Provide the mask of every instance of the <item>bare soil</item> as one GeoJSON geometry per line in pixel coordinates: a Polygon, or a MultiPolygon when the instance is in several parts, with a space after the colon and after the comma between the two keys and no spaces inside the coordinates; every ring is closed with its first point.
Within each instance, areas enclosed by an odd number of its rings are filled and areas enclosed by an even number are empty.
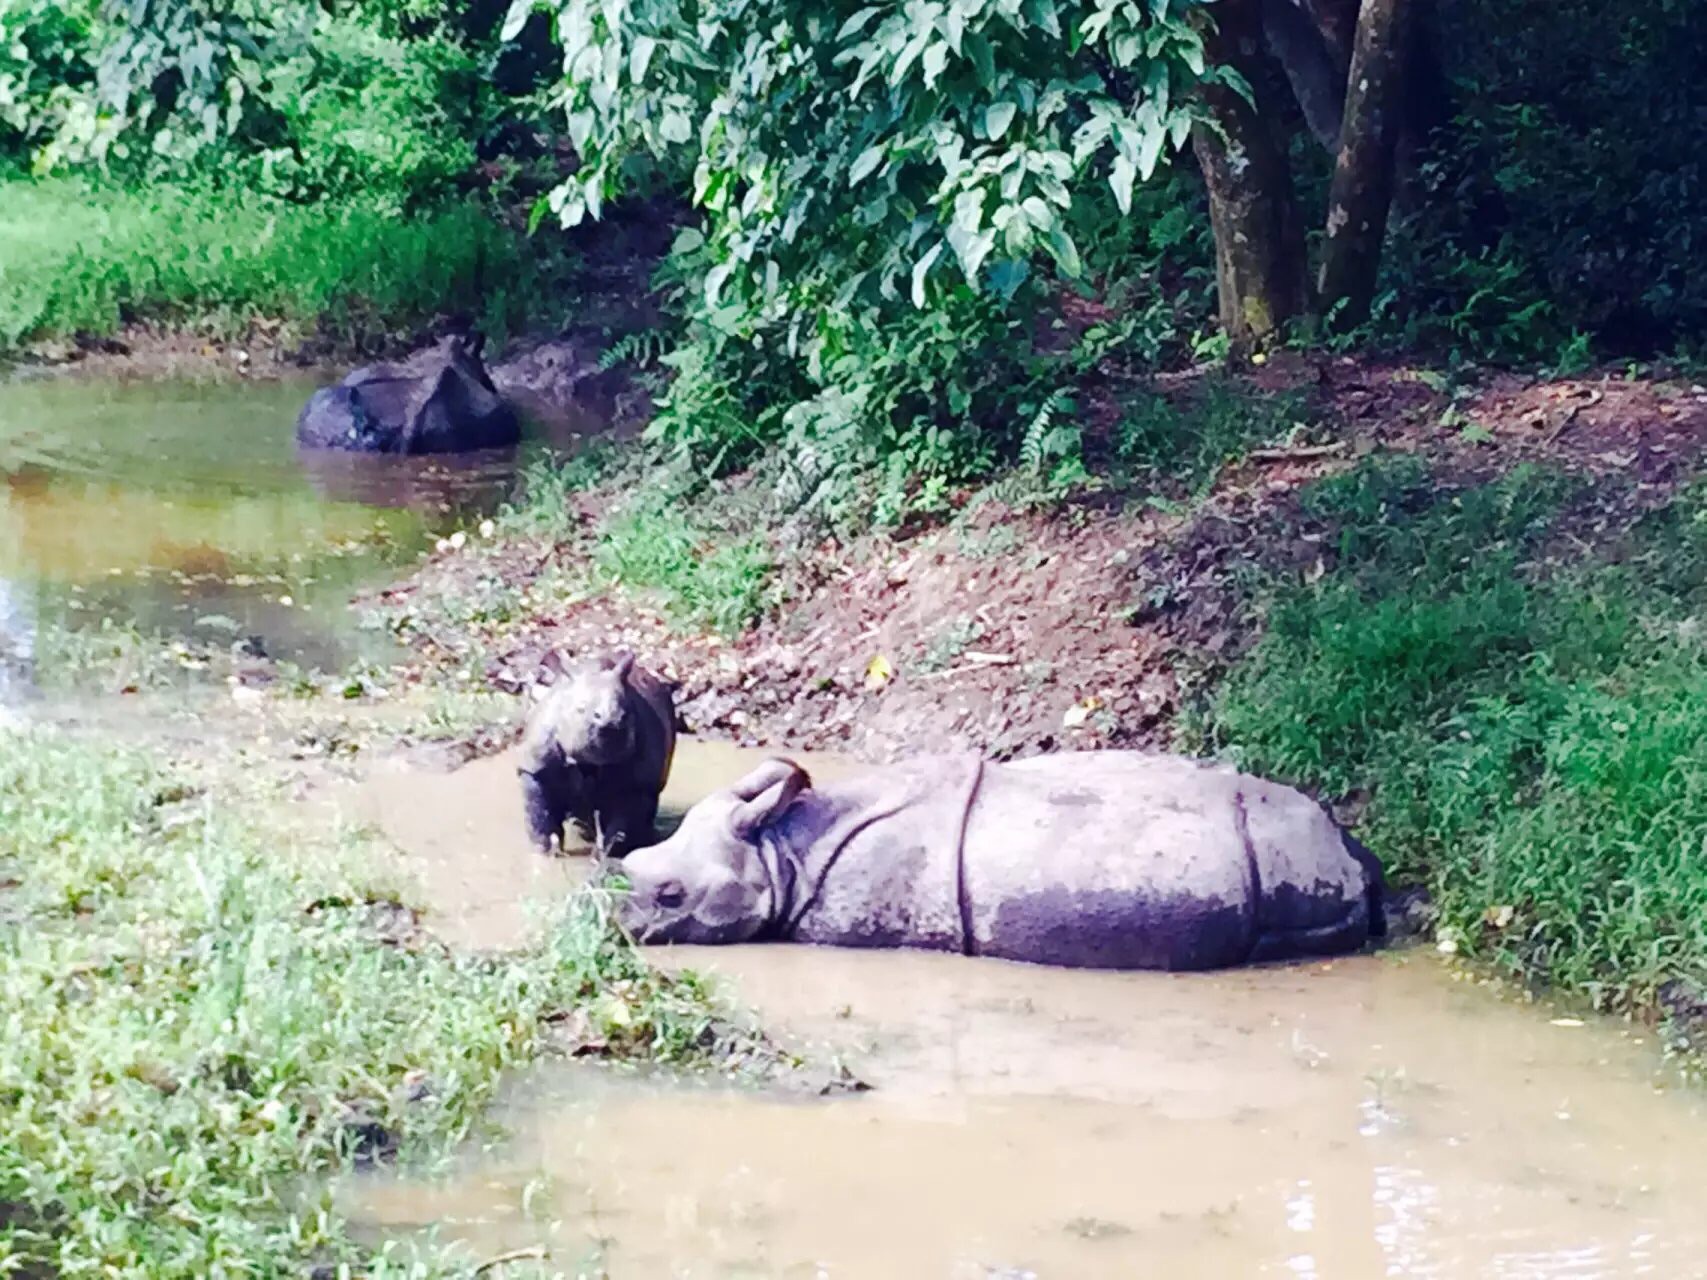
{"type": "MultiPolygon", "coordinates": [[[[1707,388],[1685,380],[1604,375],[1550,380],[1501,373],[1455,391],[1424,370],[1346,360],[1279,360],[1254,375],[1260,386],[1305,388],[1327,445],[1261,450],[1219,475],[1207,497],[1183,514],[1167,514],[1128,495],[1102,495],[1041,515],[986,504],[951,527],[788,549],[784,571],[789,601],[778,613],[734,641],[675,629],[647,601],[618,593],[581,598],[553,595],[542,576],[573,548],[521,543],[444,552],[377,601],[420,618],[418,681],[469,648],[471,636],[432,618],[434,597],[494,573],[513,585],[540,587],[527,614],[476,637],[492,658],[485,677],[496,688],[519,689],[550,646],[574,653],[624,645],[682,684],[678,702],[686,729],[778,749],[833,750],[875,762],[917,752],[971,748],[1004,757],[1062,748],[1166,746],[1192,692],[1255,639],[1262,621],[1248,572],[1321,574],[1334,564],[1335,531],[1300,508],[1300,488],[1378,451],[1422,454],[1445,483],[1477,484],[1533,461],[1591,479],[1563,517],[1562,559],[1599,549],[1698,472],[1707,443],[1707,388]]],[[[581,499],[579,518],[589,530],[614,494],[594,492],[581,499]]]]}

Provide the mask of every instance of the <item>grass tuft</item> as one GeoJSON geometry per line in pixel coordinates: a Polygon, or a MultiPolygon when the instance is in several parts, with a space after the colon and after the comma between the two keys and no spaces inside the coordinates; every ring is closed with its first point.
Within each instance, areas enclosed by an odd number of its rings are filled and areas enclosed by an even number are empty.
{"type": "Polygon", "coordinates": [[[0,1275],[177,1276],[306,1274],[314,1266],[362,1260],[320,1185],[327,1174],[364,1161],[440,1151],[465,1132],[503,1070],[544,1050],[544,1019],[571,1011],[616,1052],[672,1062],[706,1057],[721,1033],[716,1011],[699,983],[657,973],[609,928],[597,898],[580,898],[537,950],[494,958],[453,954],[420,932],[390,890],[354,870],[362,843],[294,830],[264,785],[199,775],[134,752],[96,747],[63,733],[15,732],[0,742],[0,1027],[0,1275]]]}
{"type": "Polygon", "coordinates": [[[592,553],[596,569],[614,584],[657,593],[668,612],[679,621],[733,636],[755,623],[768,608],[776,566],[774,556],[760,535],[700,527],[661,487],[640,495],[605,521],[592,553]]]}

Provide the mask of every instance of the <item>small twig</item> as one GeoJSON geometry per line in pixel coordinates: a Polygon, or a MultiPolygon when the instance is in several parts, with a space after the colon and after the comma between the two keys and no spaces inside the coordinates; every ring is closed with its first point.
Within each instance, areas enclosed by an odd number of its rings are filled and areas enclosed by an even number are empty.
{"type": "Polygon", "coordinates": [[[1274,463],[1292,461],[1303,461],[1332,456],[1343,452],[1347,446],[1345,442],[1340,441],[1321,445],[1258,449],[1252,451],[1247,455],[1250,461],[1260,463],[1274,463]]]}
{"type": "Polygon", "coordinates": [[[1596,389],[1586,401],[1579,401],[1571,406],[1544,438],[1545,442],[1550,444],[1558,439],[1584,409],[1600,403],[1604,398],[1604,394],[1596,389]]]}
{"type": "Polygon", "coordinates": [[[496,1256],[477,1265],[474,1269],[474,1274],[480,1275],[517,1261],[536,1260],[543,1260],[549,1257],[549,1251],[543,1245],[534,1245],[513,1250],[496,1256]]]}
{"type": "Polygon", "coordinates": [[[963,656],[970,662],[989,665],[1011,665],[1017,661],[1012,655],[975,651],[967,651],[963,656]]]}

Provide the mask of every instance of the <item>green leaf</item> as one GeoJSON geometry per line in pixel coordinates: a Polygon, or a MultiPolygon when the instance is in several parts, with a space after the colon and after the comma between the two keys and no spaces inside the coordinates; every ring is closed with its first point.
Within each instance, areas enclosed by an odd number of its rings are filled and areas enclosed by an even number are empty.
{"type": "Polygon", "coordinates": [[[859,184],[881,164],[887,153],[887,143],[879,143],[868,148],[856,158],[849,171],[848,179],[850,186],[859,184]]]}
{"type": "Polygon", "coordinates": [[[551,210],[551,206],[549,196],[543,195],[533,203],[530,209],[527,227],[527,235],[532,236],[544,218],[551,210]]]}
{"type": "Polygon", "coordinates": [[[982,133],[990,141],[998,141],[1005,135],[1017,112],[1017,106],[1009,101],[990,104],[985,110],[982,133]]]}
{"type": "Polygon", "coordinates": [[[950,48],[957,57],[961,54],[965,29],[964,16],[957,4],[951,3],[942,18],[942,31],[950,48]]]}
{"type": "Polygon", "coordinates": [[[1147,128],[1141,141],[1138,158],[1138,169],[1142,178],[1146,181],[1153,175],[1167,137],[1166,130],[1159,123],[1147,128]]]}
{"type": "Polygon", "coordinates": [[[1072,238],[1062,226],[1055,225],[1048,232],[1045,242],[1050,253],[1064,274],[1070,278],[1076,278],[1082,274],[1083,269],[1080,257],[1072,238]]]}
{"type": "Polygon", "coordinates": [[[944,241],[938,240],[914,266],[912,272],[912,299],[915,307],[922,309],[925,305],[925,281],[927,273],[943,251],[944,241]]]}
{"type": "Polygon", "coordinates": [[[995,246],[996,234],[993,230],[980,231],[967,228],[957,223],[949,227],[946,233],[946,239],[968,281],[975,284],[982,265],[995,246]]]}
{"type": "Polygon", "coordinates": [[[704,283],[704,290],[706,302],[709,307],[716,308],[723,287],[734,268],[734,262],[725,262],[713,267],[706,275],[704,283]]]}
{"type": "Polygon", "coordinates": [[[1116,156],[1109,181],[1119,209],[1122,215],[1130,214],[1133,189],[1137,176],[1136,167],[1124,154],[1116,156]]]}
{"type": "Polygon", "coordinates": [[[996,79],[994,52],[990,43],[981,33],[973,32],[967,34],[965,41],[966,52],[972,61],[980,83],[986,88],[991,88],[995,85],[996,79]]]}
{"type": "Polygon", "coordinates": [[[948,52],[948,45],[941,43],[934,43],[925,50],[922,62],[926,87],[933,87],[945,68],[948,52]]]}
{"type": "Polygon", "coordinates": [[[857,11],[846,20],[838,31],[836,38],[837,44],[845,41],[862,30],[880,11],[877,7],[868,7],[857,11]]]}
{"type": "Polygon", "coordinates": [[[659,135],[664,142],[677,145],[687,143],[692,138],[692,121],[683,111],[672,111],[665,114],[659,125],[659,135]]]}
{"type": "Polygon", "coordinates": [[[1194,75],[1200,76],[1204,73],[1206,64],[1201,38],[1197,32],[1186,29],[1182,33],[1175,53],[1194,75]]]}
{"type": "Polygon", "coordinates": [[[652,37],[643,35],[636,38],[631,52],[629,73],[631,81],[637,84],[643,80],[648,66],[657,47],[657,41],[652,37]]]}
{"type": "Polygon", "coordinates": [[[893,87],[899,84],[913,64],[924,52],[931,38],[932,31],[926,30],[917,34],[903,50],[890,71],[888,78],[888,84],[893,87]]]}

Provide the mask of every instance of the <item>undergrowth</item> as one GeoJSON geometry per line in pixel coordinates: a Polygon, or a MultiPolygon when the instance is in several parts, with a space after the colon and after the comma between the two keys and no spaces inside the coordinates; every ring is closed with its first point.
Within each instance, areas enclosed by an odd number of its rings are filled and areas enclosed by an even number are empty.
{"type": "Polygon", "coordinates": [[[727,634],[740,632],[757,621],[767,608],[776,564],[763,536],[730,528],[714,528],[695,519],[663,488],[646,491],[605,520],[592,551],[595,569],[613,584],[653,592],[676,620],[727,634]]]}
{"type": "Polygon", "coordinates": [[[159,185],[139,191],[67,180],[0,183],[0,354],[27,341],[73,334],[110,335],[129,321],[148,320],[195,327],[223,337],[236,336],[254,321],[279,322],[302,333],[353,345],[454,312],[468,313],[497,339],[530,321],[557,322],[564,316],[549,311],[562,273],[549,251],[503,225],[477,200],[449,200],[402,217],[385,205],[357,195],[300,204],[227,190],[159,185]]]}
{"type": "Polygon", "coordinates": [[[357,1163],[440,1151],[465,1132],[503,1070],[544,1050],[543,1018],[578,1009],[618,1053],[676,1062],[705,1057],[720,1040],[720,1024],[701,985],[655,972],[608,929],[597,899],[579,899],[538,948],[491,959],[454,954],[417,932],[388,889],[353,871],[356,840],[293,830],[254,771],[239,783],[45,730],[0,735],[0,1006],[0,1275],[144,1277],[307,1274],[317,1266],[358,1265],[370,1277],[398,1273],[353,1244],[323,1187],[326,1175],[357,1163]]]}
{"type": "Polygon", "coordinates": [[[1216,692],[1203,729],[1248,767],[1340,795],[1370,793],[1360,826],[1397,879],[1425,882],[1437,899],[1442,942],[1523,978],[1589,995],[1600,1008],[1650,1009],[1672,982],[1707,990],[1707,494],[1701,485],[1635,525],[1618,555],[1593,564],[1556,563],[1545,554],[1571,489],[1559,479],[1523,470],[1484,487],[1453,490],[1415,462],[1372,464],[1318,485],[1306,498],[1312,513],[1339,526],[1338,564],[1317,581],[1279,584],[1273,592],[1265,636],[1216,692]]]}

